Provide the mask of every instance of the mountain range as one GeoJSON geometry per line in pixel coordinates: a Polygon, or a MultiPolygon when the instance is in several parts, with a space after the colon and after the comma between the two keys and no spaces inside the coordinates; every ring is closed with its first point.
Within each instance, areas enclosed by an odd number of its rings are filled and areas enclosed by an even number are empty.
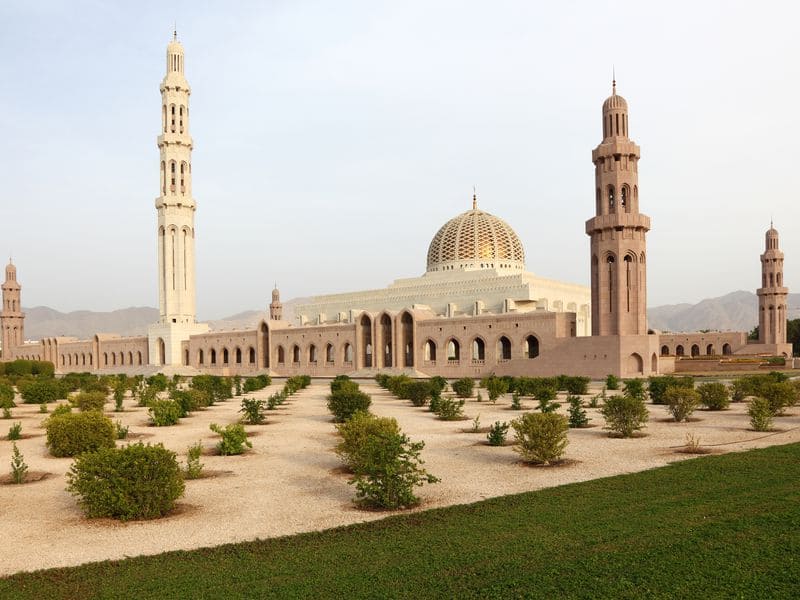
{"type": "MultiPolygon", "coordinates": [[[[53,336],[64,336],[88,339],[95,333],[117,333],[125,336],[146,334],[147,327],[158,320],[158,310],[150,307],[133,307],[107,312],[79,311],[65,313],[46,307],[26,308],[25,334],[27,339],[35,340],[53,336]]],[[[736,291],[717,298],[706,299],[694,304],[685,303],[652,307],[648,311],[649,326],[653,329],[668,332],[680,332],[706,330],[733,331],[750,331],[757,323],[757,295],[747,291],[736,291]]],[[[225,318],[209,321],[212,330],[224,330],[254,328],[260,320],[268,317],[268,312],[254,310],[239,313],[225,318]]],[[[788,315],[789,319],[800,318],[800,294],[788,294],[788,315]]],[[[283,303],[284,320],[293,321],[295,305],[308,302],[308,298],[296,298],[283,303]]]]}

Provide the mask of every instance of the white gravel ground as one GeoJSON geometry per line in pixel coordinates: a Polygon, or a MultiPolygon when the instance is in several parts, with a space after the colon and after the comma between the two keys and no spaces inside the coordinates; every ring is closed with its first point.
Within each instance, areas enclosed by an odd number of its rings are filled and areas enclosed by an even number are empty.
{"type": "MultiPolygon", "coordinates": [[[[187,482],[178,512],[161,520],[124,523],[85,519],[74,500],[65,490],[64,476],[72,461],[48,455],[38,406],[18,405],[11,421],[0,421],[0,474],[10,471],[11,442],[5,440],[6,428],[18,420],[29,437],[17,442],[31,471],[45,471],[53,474],[44,480],[19,486],[0,484],[0,575],[53,567],[286,535],[382,518],[386,513],[365,512],[354,507],[348,478],[336,470],[341,464],[332,449],[338,439],[326,407],[327,383],[316,383],[289,399],[289,403],[269,413],[268,425],[248,426],[254,448],[246,455],[234,457],[204,456],[205,469],[232,472],[223,476],[187,482]]],[[[416,440],[426,441],[423,457],[430,472],[441,478],[441,483],[421,488],[422,505],[415,510],[477,501],[486,498],[647,469],[693,456],[675,452],[690,431],[717,452],[729,452],[800,441],[800,408],[791,409],[790,415],[776,419],[777,433],[764,435],[750,430],[745,404],[732,404],[732,409],[721,412],[696,411],[693,423],[666,423],[666,409],[653,405],[645,438],[612,440],[602,428],[603,420],[595,409],[586,409],[595,427],[570,431],[566,457],[575,462],[556,468],[533,468],[522,465],[512,448],[484,446],[485,434],[462,433],[472,421],[441,422],[423,408],[416,408],[365,381],[361,387],[373,396],[373,413],[397,418],[403,430],[416,440]]],[[[145,434],[144,442],[161,442],[185,460],[187,447],[198,440],[211,449],[218,438],[207,428],[211,422],[226,424],[239,419],[237,398],[196,413],[172,427],[148,427],[146,410],[126,399],[126,412],[108,415],[130,426],[132,434],[145,434]]],[[[468,401],[465,412],[470,418],[479,414],[482,428],[498,420],[509,421],[521,413],[509,410],[510,397],[503,397],[496,405],[468,401]]],[[[281,386],[277,383],[250,396],[265,398],[281,386]]]]}

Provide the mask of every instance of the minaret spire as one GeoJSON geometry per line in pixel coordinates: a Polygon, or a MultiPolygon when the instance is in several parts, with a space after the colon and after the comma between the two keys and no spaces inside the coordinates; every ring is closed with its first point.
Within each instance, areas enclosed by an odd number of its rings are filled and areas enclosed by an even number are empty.
{"type": "Polygon", "coordinates": [[[616,66],[612,65],[612,95],[616,95],[616,82],[615,71],[615,67],[616,66]]]}
{"type": "Polygon", "coordinates": [[[476,187],[477,186],[473,185],[473,197],[472,208],[473,210],[477,210],[477,202],[476,187]]]}

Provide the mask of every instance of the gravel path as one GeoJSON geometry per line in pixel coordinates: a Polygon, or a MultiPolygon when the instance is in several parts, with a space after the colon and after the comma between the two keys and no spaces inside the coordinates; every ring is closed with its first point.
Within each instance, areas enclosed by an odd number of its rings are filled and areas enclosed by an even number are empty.
{"type": "MultiPolygon", "coordinates": [[[[45,480],[20,486],[0,485],[0,575],[61,566],[293,534],[382,518],[386,513],[364,512],[352,506],[353,489],[338,469],[340,462],[332,450],[338,438],[324,403],[328,387],[318,382],[290,399],[288,404],[268,413],[268,425],[247,426],[254,448],[245,455],[235,457],[203,456],[205,469],[227,472],[212,478],[188,481],[178,512],[162,520],[125,523],[85,519],[66,489],[64,476],[72,461],[48,456],[38,406],[18,405],[11,421],[0,420],[0,473],[9,472],[12,442],[4,440],[8,425],[21,421],[24,433],[34,435],[17,442],[31,471],[46,471],[54,474],[45,480]]],[[[594,427],[569,431],[568,465],[554,468],[532,468],[520,464],[513,448],[484,446],[485,434],[463,433],[472,426],[472,421],[441,422],[423,408],[416,408],[367,382],[361,388],[373,396],[373,413],[397,418],[403,430],[415,440],[425,440],[423,455],[428,470],[442,479],[441,483],[421,488],[423,503],[418,509],[472,502],[491,497],[652,468],[693,456],[674,452],[690,432],[700,438],[701,445],[714,445],[714,452],[728,452],[800,441],[800,408],[791,409],[789,416],[777,418],[775,424],[782,432],[768,436],[750,431],[744,403],[723,412],[696,411],[693,423],[666,423],[666,409],[652,405],[647,435],[637,439],[611,439],[602,428],[603,419],[595,409],[586,409],[594,427]]],[[[173,427],[157,428],[148,426],[146,409],[135,407],[128,398],[125,412],[108,414],[130,426],[131,434],[144,434],[143,442],[161,442],[185,460],[187,447],[198,440],[211,449],[218,438],[207,428],[212,421],[223,425],[238,420],[239,401],[234,399],[197,413],[173,427]]],[[[495,405],[468,401],[465,412],[470,418],[479,414],[482,428],[498,420],[509,421],[521,413],[509,410],[510,397],[504,397],[495,405]]],[[[250,395],[265,398],[280,387],[275,385],[250,395]]]]}

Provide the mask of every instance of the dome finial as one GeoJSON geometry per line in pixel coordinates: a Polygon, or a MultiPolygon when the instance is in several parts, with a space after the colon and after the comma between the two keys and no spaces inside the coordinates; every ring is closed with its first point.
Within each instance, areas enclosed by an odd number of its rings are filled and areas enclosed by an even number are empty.
{"type": "Polygon", "coordinates": [[[175,20],[174,24],[173,33],[173,41],[177,41],[177,25],[175,20]]]}
{"type": "Polygon", "coordinates": [[[473,185],[473,201],[472,206],[473,210],[476,210],[477,208],[477,204],[476,187],[477,186],[473,185]]]}
{"type": "Polygon", "coordinates": [[[612,65],[612,95],[616,96],[616,84],[615,71],[615,67],[616,66],[612,65]]]}

